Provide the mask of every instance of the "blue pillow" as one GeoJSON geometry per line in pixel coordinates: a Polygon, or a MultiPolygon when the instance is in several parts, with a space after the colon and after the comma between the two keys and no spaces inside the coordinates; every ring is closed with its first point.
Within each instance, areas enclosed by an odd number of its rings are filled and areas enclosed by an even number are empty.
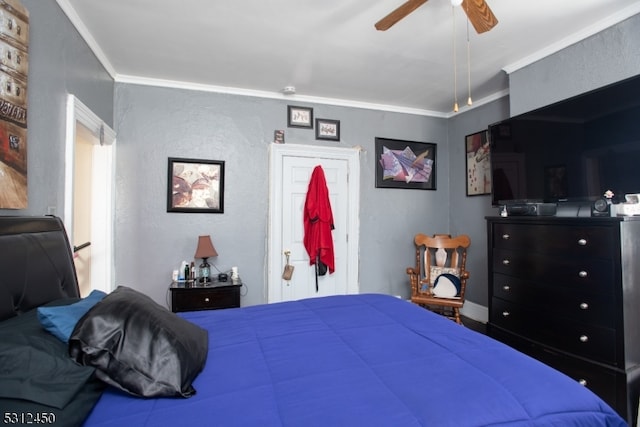
{"type": "Polygon", "coordinates": [[[105,297],[107,293],[97,290],[93,290],[87,297],[73,304],[63,306],[41,307],[36,308],[39,321],[44,328],[63,342],[68,343],[71,334],[76,324],[91,308],[105,297]]]}

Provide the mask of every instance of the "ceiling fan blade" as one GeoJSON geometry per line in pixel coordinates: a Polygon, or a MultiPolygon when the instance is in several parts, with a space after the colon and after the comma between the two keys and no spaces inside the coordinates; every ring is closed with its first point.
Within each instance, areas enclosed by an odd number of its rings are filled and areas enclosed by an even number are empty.
{"type": "Polygon", "coordinates": [[[374,25],[377,30],[384,31],[388,29],[412,12],[420,6],[429,0],[408,0],[392,12],[383,18],[374,25]]]}
{"type": "Polygon", "coordinates": [[[491,30],[496,25],[498,24],[498,20],[492,12],[485,0],[463,0],[462,7],[476,31],[478,34],[491,30]]]}

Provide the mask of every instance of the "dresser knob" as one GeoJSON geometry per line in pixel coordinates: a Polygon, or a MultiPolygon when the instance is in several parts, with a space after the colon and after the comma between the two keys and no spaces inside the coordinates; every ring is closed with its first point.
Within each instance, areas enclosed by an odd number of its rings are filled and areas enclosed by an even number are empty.
{"type": "Polygon", "coordinates": [[[588,336],[585,335],[581,335],[579,339],[580,339],[580,341],[584,343],[588,342],[589,339],[588,336]]]}
{"type": "Polygon", "coordinates": [[[507,311],[503,311],[502,313],[503,317],[508,317],[510,314],[511,313],[507,311]]]}
{"type": "Polygon", "coordinates": [[[207,302],[209,302],[211,300],[207,297],[205,297],[204,301],[207,302]]]}
{"type": "Polygon", "coordinates": [[[582,303],[581,303],[579,307],[581,308],[579,309],[585,310],[589,308],[589,307],[588,303],[584,302],[582,303]]]}
{"type": "Polygon", "coordinates": [[[508,285],[504,285],[503,288],[504,291],[510,291],[510,286],[508,285]]]}
{"type": "Polygon", "coordinates": [[[585,239],[579,239],[578,241],[578,245],[582,246],[586,246],[587,242],[587,240],[585,239]]]}
{"type": "Polygon", "coordinates": [[[587,272],[583,270],[584,271],[580,271],[578,274],[580,278],[585,278],[589,275],[588,274],[587,272]]]}
{"type": "Polygon", "coordinates": [[[506,233],[502,235],[502,239],[504,240],[508,240],[510,237],[510,235],[506,233]]]}
{"type": "Polygon", "coordinates": [[[583,386],[587,386],[587,380],[585,379],[580,379],[579,378],[578,383],[583,386]]]}
{"type": "Polygon", "coordinates": [[[508,259],[504,259],[502,262],[502,264],[506,266],[510,264],[510,260],[508,259]]]}

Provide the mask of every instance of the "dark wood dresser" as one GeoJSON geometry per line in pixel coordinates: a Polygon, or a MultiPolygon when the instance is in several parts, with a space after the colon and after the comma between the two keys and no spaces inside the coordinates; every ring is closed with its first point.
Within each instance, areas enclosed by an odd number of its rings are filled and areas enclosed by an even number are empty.
{"type": "Polygon", "coordinates": [[[635,426],[640,392],[640,218],[512,217],[487,217],[488,243],[489,335],[567,374],[592,390],[635,426]]]}

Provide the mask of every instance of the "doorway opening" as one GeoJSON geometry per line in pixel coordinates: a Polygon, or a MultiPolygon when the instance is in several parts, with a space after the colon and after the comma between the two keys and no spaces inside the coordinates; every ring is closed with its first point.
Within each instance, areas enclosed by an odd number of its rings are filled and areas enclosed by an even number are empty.
{"type": "Polygon", "coordinates": [[[72,94],[67,97],[67,121],[66,126],[64,223],[74,250],[74,257],[81,293],[83,297],[95,289],[110,292],[113,288],[113,256],[114,170],[115,132],[109,127],[94,113],[72,94]]]}

